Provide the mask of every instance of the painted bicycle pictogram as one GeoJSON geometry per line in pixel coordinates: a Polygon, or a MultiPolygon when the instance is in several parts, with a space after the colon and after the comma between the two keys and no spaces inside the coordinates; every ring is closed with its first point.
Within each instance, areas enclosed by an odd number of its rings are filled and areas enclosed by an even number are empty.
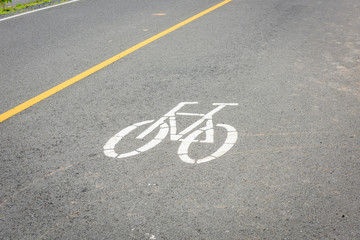
{"type": "Polygon", "coordinates": [[[106,156],[114,158],[124,158],[134,156],[147,151],[156,146],[164,140],[170,131],[170,141],[179,141],[181,142],[177,152],[181,160],[187,163],[198,164],[208,162],[220,157],[230,150],[236,142],[238,137],[238,134],[235,128],[227,124],[216,124],[217,127],[225,128],[227,135],[225,141],[216,151],[209,156],[199,159],[193,159],[189,157],[188,152],[190,145],[195,142],[206,143],[214,143],[214,130],[213,115],[227,106],[237,106],[237,103],[213,103],[214,109],[205,114],[181,112],[177,112],[186,105],[198,104],[198,102],[180,102],[179,104],[155,122],[151,120],[136,123],[123,129],[112,137],[108,141],[103,148],[106,156]],[[138,139],[142,139],[158,128],[158,132],[154,138],[141,147],[136,149],[136,150],[120,154],[115,152],[115,146],[127,135],[139,127],[147,124],[151,124],[146,130],[136,137],[138,139]],[[199,116],[200,118],[182,131],[177,133],[176,115],[191,116],[199,116]],[[205,140],[199,140],[196,139],[201,133],[205,133],[205,140]],[[205,122],[205,126],[200,127],[200,125],[205,122]]]}

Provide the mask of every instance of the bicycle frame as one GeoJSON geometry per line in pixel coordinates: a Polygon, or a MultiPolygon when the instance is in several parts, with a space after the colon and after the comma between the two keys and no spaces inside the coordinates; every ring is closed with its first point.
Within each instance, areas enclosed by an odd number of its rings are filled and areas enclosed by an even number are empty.
{"type": "Polygon", "coordinates": [[[135,137],[138,139],[142,139],[158,127],[160,127],[169,118],[170,130],[170,141],[183,141],[182,137],[193,130],[200,125],[206,120],[206,126],[202,129],[206,132],[206,139],[199,142],[212,143],[214,142],[214,132],[213,125],[212,116],[223,108],[227,106],[237,106],[237,103],[214,103],[211,105],[218,106],[206,114],[193,113],[179,112],[178,111],[185,106],[188,105],[198,104],[198,102],[180,102],[177,106],[172,109],[143,132],[139,136],[135,137]],[[176,119],[176,115],[193,116],[200,116],[201,118],[189,126],[179,133],[177,135],[176,119]]]}

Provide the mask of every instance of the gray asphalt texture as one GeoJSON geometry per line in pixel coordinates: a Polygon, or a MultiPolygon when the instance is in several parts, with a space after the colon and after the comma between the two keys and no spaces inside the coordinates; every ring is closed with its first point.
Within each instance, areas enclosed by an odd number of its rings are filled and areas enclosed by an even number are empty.
{"type": "MultiPolygon", "coordinates": [[[[360,2],[356,0],[337,1],[289,0],[234,0],[224,6],[165,36],[5,121],[0,124],[0,239],[360,239],[360,82],[360,2]],[[105,157],[102,146],[117,132],[134,123],[159,118],[182,101],[199,101],[198,105],[188,106],[182,111],[207,113],[215,102],[237,102],[240,106],[224,108],[214,116],[214,122],[230,124],[239,132],[239,138],[235,146],[219,159],[206,163],[193,165],[182,162],[176,152],[180,143],[167,138],[159,145],[141,155],[120,159],[105,157]]],[[[81,1],[0,22],[0,113],[4,112],[148,38],[220,2],[212,0],[183,1],[165,0],[81,1]],[[151,14],[166,13],[162,17],[151,14]]],[[[194,143],[189,154],[195,158],[207,156],[224,142],[225,131],[215,127],[215,144],[194,143]]],[[[134,150],[144,142],[128,139],[120,146],[124,152],[134,150]]],[[[182,128],[194,121],[195,117],[183,116],[177,120],[182,128]]]]}

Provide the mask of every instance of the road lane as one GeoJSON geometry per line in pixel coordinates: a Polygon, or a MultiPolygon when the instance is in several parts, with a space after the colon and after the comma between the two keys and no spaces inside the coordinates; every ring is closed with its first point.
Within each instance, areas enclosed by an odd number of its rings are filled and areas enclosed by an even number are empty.
{"type": "MultiPolygon", "coordinates": [[[[315,238],[358,239],[359,193],[359,135],[358,76],[359,22],[356,17],[359,10],[355,1],[342,2],[284,1],[233,1],[229,4],[158,40],[82,81],[0,124],[1,194],[2,199],[0,227],[3,238],[64,239],[90,238],[155,239],[310,239],[315,238]],[[133,158],[115,159],[103,155],[103,146],[115,133],[134,123],[159,118],[182,101],[198,101],[199,104],[184,108],[184,112],[205,113],[213,109],[212,102],[237,102],[240,106],[222,109],[213,119],[215,123],[224,123],[233,126],[239,133],[238,141],[230,151],[217,160],[197,165],[183,163],[177,154],[179,143],[166,139],[155,148],[133,158]]],[[[215,144],[194,143],[190,150],[191,157],[205,157],[222,144],[226,137],[226,131],[215,127],[215,144]]],[[[117,150],[130,151],[144,143],[140,140],[127,139],[117,150]]],[[[178,116],[178,128],[183,129],[195,120],[195,116],[178,116]]]]}
{"type": "MultiPolygon", "coordinates": [[[[27,101],[5,112],[0,115],[0,123],[7,119],[28,108],[43,100],[64,89],[98,71],[117,61],[131,53],[147,45],[187,24],[203,16],[204,15],[213,11],[231,1],[232,0],[226,0],[187,19],[149,38],[114,56],[74,77],[50,89],[27,101]]],[[[152,14],[155,15],[167,15],[162,13],[163,14],[152,14]]]]}
{"type": "Polygon", "coordinates": [[[194,3],[190,1],[184,1],[180,3],[165,1],[149,1],[144,4],[142,1],[114,1],[104,5],[99,1],[87,0],[68,5],[13,19],[1,23],[2,36],[0,41],[2,46],[0,71],[2,72],[2,82],[11,81],[12,84],[5,84],[0,90],[0,94],[7,97],[0,103],[0,109],[2,113],[77,75],[90,68],[150,37],[214,5],[220,1],[198,1],[194,3]],[[166,16],[156,16],[152,15],[161,12],[168,12],[166,16]],[[14,71],[7,71],[14,68],[14,71]]]}

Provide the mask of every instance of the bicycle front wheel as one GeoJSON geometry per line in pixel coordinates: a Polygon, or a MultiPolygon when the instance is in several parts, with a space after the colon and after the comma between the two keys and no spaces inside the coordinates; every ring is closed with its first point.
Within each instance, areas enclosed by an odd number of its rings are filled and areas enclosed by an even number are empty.
{"type": "Polygon", "coordinates": [[[197,141],[195,140],[200,134],[204,132],[204,131],[200,129],[193,132],[184,139],[180,145],[178,150],[178,154],[181,160],[187,163],[196,164],[198,164],[208,162],[220,157],[230,150],[236,142],[238,137],[238,134],[235,128],[229,125],[225,124],[217,124],[216,126],[225,128],[227,131],[227,137],[224,143],[219,149],[209,156],[206,157],[201,159],[193,159],[189,157],[188,152],[188,151],[191,144],[192,143],[197,141]]]}

